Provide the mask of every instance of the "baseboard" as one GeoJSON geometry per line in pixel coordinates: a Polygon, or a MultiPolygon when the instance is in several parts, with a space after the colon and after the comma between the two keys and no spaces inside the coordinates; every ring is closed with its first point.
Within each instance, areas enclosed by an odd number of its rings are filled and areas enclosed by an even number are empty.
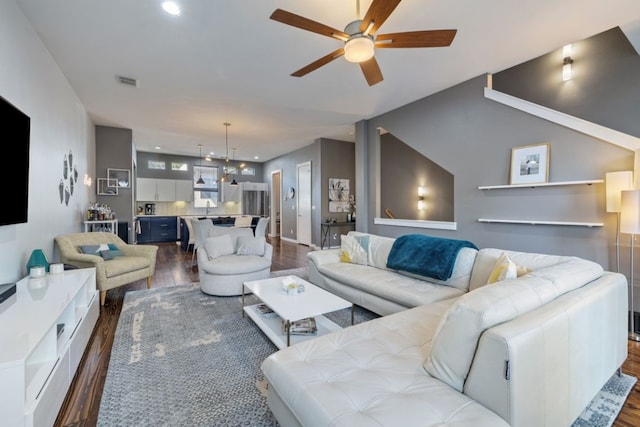
{"type": "Polygon", "coordinates": [[[284,241],[291,243],[298,244],[298,242],[297,240],[285,237],[280,237],[281,240],[284,241]]]}

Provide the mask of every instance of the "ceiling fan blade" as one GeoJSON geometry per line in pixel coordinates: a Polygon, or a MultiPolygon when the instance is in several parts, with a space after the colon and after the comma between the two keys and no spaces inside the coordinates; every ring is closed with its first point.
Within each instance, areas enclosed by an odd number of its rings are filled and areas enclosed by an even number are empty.
{"type": "Polygon", "coordinates": [[[368,34],[374,35],[377,31],[399,4],[401,0],[373,0],[367,12],[362,20],[360,27],[360,32],[364,32],[369,26],[373,20],[373,25],[368,34]]]}
{"type": "Polygon", "coordinates": [[[397,33],[381,34],[376,37],[375,47],[379,48],[403,48],[426,47],[442,47],[449,46],[452,42],[458,30],[427,30],[425,31],[418,31],[397,33]]]}
{"type": "Polygon", "coordinates": [[[375,57],[373,57],[367,61],[360,63],[361,69],[369,85],[372,86],[382,81],[383,77],[380,69],[375,57]]]}
{"type": "Polygon", "coordinates": [[[349,35],[339,30],[306,18],[281,9],[276,9],[270,17],[270,19],[289,25],[308,31],[344,41],[348,39],[349,35]]]}
{"type": "Polygon", "coordinates": [[[290,75],[296,77],[301,77],[336,59],[344,54],[344,49],[340,48],[327,55],[311,63],[295,72],[290,75]]]}

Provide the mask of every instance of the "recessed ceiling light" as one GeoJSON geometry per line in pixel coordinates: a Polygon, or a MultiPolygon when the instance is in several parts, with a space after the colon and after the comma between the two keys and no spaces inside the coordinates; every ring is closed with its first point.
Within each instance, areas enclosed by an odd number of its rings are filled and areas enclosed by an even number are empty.
{"type": "Polygon", "coordinates": [[[156,146],[154,147],[156,150],[160,150],[162,148],[160,146],[156,146]]]}
{"type": "Polygon", "coordinates": [[[254,159],[257,160],[259,159],[259,156],[254,156],[254,159]]]}
{"type": "Polygon", "coordinates": [[[168,13],[175,16],[179,16],[181,13],[180,6],[179,8],[178,4],[172,1],[166,1],[162,3],[162,8],[168,13]]]}

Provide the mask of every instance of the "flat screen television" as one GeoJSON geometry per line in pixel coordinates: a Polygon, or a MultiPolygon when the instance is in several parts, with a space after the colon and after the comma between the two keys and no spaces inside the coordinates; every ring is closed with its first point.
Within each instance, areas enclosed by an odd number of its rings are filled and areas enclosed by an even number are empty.
{"type": "Polygon", "coordinates": [[[0,168],[0,181],[12,190],[13,197],[8,197],[0,210],[0,226],[14,224],[26,223],[28,219],[29,166],[30,136],[30,118],[0,95],[0,121],[2,132],[0,137],[1,145],[5,150],[5,166],[0,168]]]}

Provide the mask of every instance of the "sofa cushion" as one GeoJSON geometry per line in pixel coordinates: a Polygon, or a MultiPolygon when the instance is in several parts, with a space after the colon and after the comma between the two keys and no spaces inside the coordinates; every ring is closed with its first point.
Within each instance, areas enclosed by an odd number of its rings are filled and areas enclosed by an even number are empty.
{"type": "Polygon", "coordinates": [[[424,366],[428,373],[452,386],[458,391],[462,390],[474,356],[480,335],[491,327],[513,319],[538,307],[572,290],[580,287],[602,276],[603,270],[601,266],[593,262],[568,256],[567,260],[552,266],[536,270],[518,279],[511,279],[476,289],[458,298],[444,315],[434,335],[432,348],[424,366]]]}
{"type": "Polygon", "coordinates": [[[341,262],[337,262],[318,265],[318,270],[322,275],[346,285],[397,303],[407,307],[413,307],[460,296],[464,292],[453,287],[437,285],[424,280],[401,275],[396,272],[359,265],[341,262]]]}
{"type": "Polygon", "coordinates": [[[265,251],[265,244],[266,240],[265,237],[239,236],[237,239],[237,248],[236,253],[239,255],[252,255],[263,256],[265,251]]]}
{"type": "Polygon", "coordinates": [[[497,261],[503,253],[507,254],[511,260],[515,262],[518,266],[526,267],[528,270],[533,271],[541,268],[545,268],[571,259],[573,257],[555,255],[521,252],[492,248],[483,248],[478,253],[471,273],[469,290],[473,290],[487,284],[490,275],[497,261]]]}
{"type": "Polygon", "coordinates": [[[269,393],[276,392],[296,415],[301,425],[336,426],[455,426],[461,425],[488,426],[507,426],[498,416],[463,394],[456,392],[445,384],[424,373],[422,366],[424,355],[429,352],[431,337],[440,317],[450,302],[441,302],[404,311],[349,327],[337,333],[321,336],[278,351],[267,358],[261,367],[269,383],[269,393]]]}
{"type": "Polygon", "coordinates": [[[115,277],[124,274],[148,268],[151,264],[149,258],[138,256],[120,256],[122,257],[117,257],[111,260],[105,260],[104,265],[105,274],[107,278],[115,277]]]}
{"type": "Polygon", "coordinates": [[[458,253],[451,276],[448,280],[439,280],[428,277],[410,273],[403,271],[398,271],[398,273],[423,280],[439,285],[450,286],[457,288],[465,292],[469,290],[470,277],[474,264],[476,255],[478,251],[472,248],[462,248],[458,253]]]}
{"type": "Polygon", "coordinates": [[[234,245],[231,236],[227,234],[225,234],[218,236],[205,238],[204,247],[206,251],[209,259],[213,259],[225,255],[232,255],[235,251],[234,245]]]}
{"type": "Polygon", "coordinates": [[[357,236],[341,235],[341,244],[340,261],[350,263],[363,265],[367,265],[368,259],[369,236],[357,236]]]}
{"type": "Polygon", "coordinates": [[[237,249],[237,240],[239,236],[245,236],[250,237],[255,236],[251,228],[229,227],[220,226],[216,226],[212,225],[208,230],[204,237],[213,237],[223,235],[229,235],[232,240],[233,247],[237,249]]]}
{"type": "Polygon", "coordinates": [[[251,273],[271,268],[271,261],[262,256],[248,255],[244,256],[230,255],[225,255],[198,263],[198,268],[209,274],[216,275],[233,275],[251,273]]]}

